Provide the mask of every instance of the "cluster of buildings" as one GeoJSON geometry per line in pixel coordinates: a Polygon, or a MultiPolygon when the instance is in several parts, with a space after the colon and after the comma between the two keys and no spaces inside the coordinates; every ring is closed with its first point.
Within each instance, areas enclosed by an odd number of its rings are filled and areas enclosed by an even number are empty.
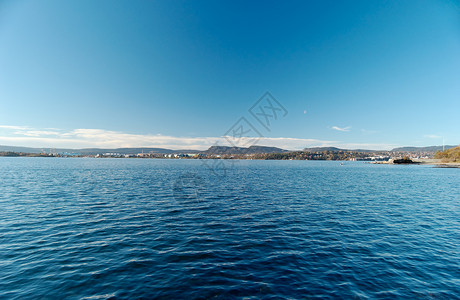
{"type": "Polygon", "coordinates": [[[154,152],[147,153],[141,152],[143,153],[132,154],[110,153],[96,154],[98,155],[91,156],[89,157],[102,158],[110,158],[108,157],[115,158],[193,158],[198,156],[202,154],[192,153],[171,153],[167,154],[159,153],[152,153],[154,152]]]}

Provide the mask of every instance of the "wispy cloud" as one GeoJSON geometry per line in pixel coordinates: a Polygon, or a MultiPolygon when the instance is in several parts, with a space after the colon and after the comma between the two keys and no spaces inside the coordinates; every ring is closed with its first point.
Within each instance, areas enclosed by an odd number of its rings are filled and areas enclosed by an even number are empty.
{"type": "MultiPolygon", "coordinates": [[[[103,148],[142,147],[153,147],[175,149],[184,149],[203,150],[208,148],[213,145],[221,145],[232,146],[224,136],[218,137],[182,137],[148,134],[136,134],[100,129],[86,129],[62,130],[56,129],[50,130],[24,127],[22,126],[0,126],[2,134],[0,137],[0,144],[15,146],[25,146],[41,148],[94,148],[92,147],[103,148]]],[[[290,150],[298,150],[309,147],[335,146],[348,149],[354,148],[389,149],[394,145],[376,144],[349,144],[338,141],[286,137],[262,137],[255,142],[256,145],[277,147],[290,150]]],[[[251,143],[245,143],[244,139],[253,139],[242,137],[241,144],[252,145],[251,143]]]]}
{"type": "Polygon", "coordinates": [[[23,135],[32,137],[49,136],[59,136],[60,134],[59,132],[55,131],[37,130],[19,130],[21,131],[16,131],[15,134],[19,135],[23,135]]]}
{"type": "Polygon", "coordinates": [[[350,131],[351,127],[352,126],[343,127],[333,126],[331,127],[334,131],[335,130],[343,132],[347,132],[350,131]]]}
{"type": "Polygon", "coordinates": [[[29,128],[25,126],[21,126],[7,125],[0,125],[0,129],[6,129],[21,130],[25,130],[29,128]]]}
{"type": "MultiPolygon", "coordinates": [[[[191,149],[202,150],[214,145],[231,145],[224,136],[218,137],[182,137],[147,134],[136,134],[100,129],[76,129],[67,131],[58,129],[50,130],[45,130],[20,126],[0,126],[6,134],[0,137],[0,144],[36,147],[52,147],[75,148],[95,147],[108,148],[131,147],[157,147],[175,149],[191,149]]],[[[305,147],[321,145],[327,146],[336,142],[313,139],[287,138],[281,137],[277,138],[263,137],[256,141],[256,145],[273,146],[288,149],[302,149],[305,147]]],[[[245,143],[245,139],[251,140],[253,138],[247,138],[243,137],[239,142],[250,145],[250,143],[245,143]]]]}
{"type": "Polygon", "coordinates": [[[432,134],[428,134],[423,136],[426,138],[435,139],[441,139],[442,137],[443,136],[432,134]]]}

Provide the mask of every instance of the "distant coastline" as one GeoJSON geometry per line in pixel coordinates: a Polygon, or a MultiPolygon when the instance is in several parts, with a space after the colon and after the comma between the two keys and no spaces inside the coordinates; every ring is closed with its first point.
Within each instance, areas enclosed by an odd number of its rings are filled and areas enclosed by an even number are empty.
{"type": "MultiPolygon", "coordinates": [[[[40,152],[35,148],[16,147],[20,150],[34,149],[35,153],[27,152],[4,151],[6,147],[10,150],[14,150],[16,148],[11,146],[0,146],[0,156],[7,157],[75,157],[108,158],[179,159],[237,159],[260,160],[321,160],[344,161],[355,161],[372,162],[382,164],[390,164],[395,160],[405,157],[409,158],[416,163],[423,164],[437,165],[447,167],[453,167],[460,166],[460,162],[435,159],[438,152],[434,151],[443,146],[434,146],[418,148],[410,147],[398,148],[388,151],[362,150],[350,150],[331,147],[324,147],[308,148],[298,151],[290,151],[274,147],[258,146],[252,146],[247,148],[241,147],[213,146],[208,149],[203,151],[193,150],[174,150],[159,148],[129,148],[107,149],[49,149],[49,151],[42,150],[40,152]],[[413,151],[405,151],[408,149],[413,151]]],[[[455,152],[454,146],[447,146],[450,152],[455,152]]]]}

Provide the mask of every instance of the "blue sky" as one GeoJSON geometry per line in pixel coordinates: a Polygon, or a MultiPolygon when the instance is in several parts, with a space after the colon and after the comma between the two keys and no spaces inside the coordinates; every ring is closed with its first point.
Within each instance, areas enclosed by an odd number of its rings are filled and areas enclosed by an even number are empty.
{"type": "Polygon", "coordinates": [[[460,144],[460,4],[456,1],[119,1],[0,1],[0,144],[41,147],[110,147],[149,146],[204,149],[216,142],[225,142],[223,137],[242,116],[264,136],[257,143],[291,149],[330,145],[351,148],[387,149],[404,145],[440,145],[444,136],[446,144],[460,144]],[[268,90],[289,113],[273,122],[267,131],[247,110],[268,90]]]}

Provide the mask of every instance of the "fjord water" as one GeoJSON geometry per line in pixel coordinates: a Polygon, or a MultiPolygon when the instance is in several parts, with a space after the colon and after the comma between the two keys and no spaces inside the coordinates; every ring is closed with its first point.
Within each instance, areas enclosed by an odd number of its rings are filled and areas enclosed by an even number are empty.
{"type": "Polygon", "coordinates": [[[357,162],[333,162],[293,161],[236,161],[213,172],[200,160],[99,159],[41,158],[0,158],[0,298],[10,299],[43,298],[126,298],[203,299],[254,298],[398,298],[447,299],[460,298],[460,170],[422,166],[371,165],[357,162]]]}

